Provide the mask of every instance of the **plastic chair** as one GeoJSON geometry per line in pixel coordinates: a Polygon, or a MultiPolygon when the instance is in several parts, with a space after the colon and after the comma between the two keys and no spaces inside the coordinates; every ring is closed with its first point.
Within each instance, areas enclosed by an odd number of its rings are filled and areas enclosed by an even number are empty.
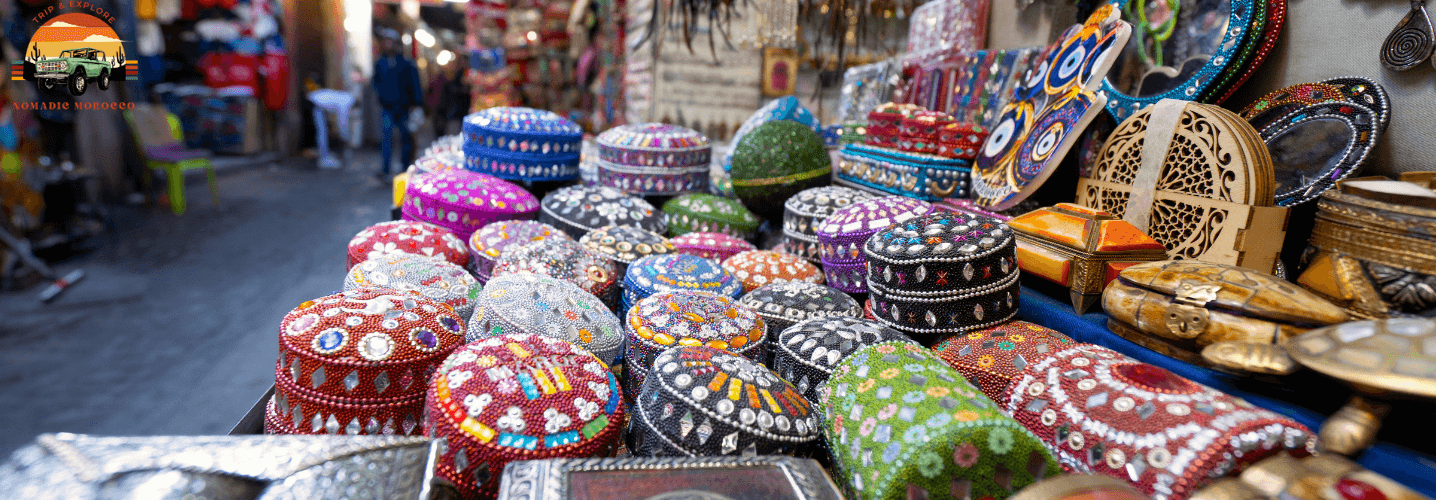
{"type": "Polygon", "coordinates": [[[219,205],[219,196],[215,170],[210,159],[211,153],[207,151],[187,149],[183,146],[183,131],[177,115],[148,105],[136,105],[134,109],[125,111],[124,116],[129,123],[146,161],[143,178],[145,194],[149,195],[153,181],[153,169],[164,169],[167,177],[168,195],[172,212],[181,216],[187,209],[184,185],[184,174],[185,170],[203,168],[206,172],[213,203],[219,205]]]}

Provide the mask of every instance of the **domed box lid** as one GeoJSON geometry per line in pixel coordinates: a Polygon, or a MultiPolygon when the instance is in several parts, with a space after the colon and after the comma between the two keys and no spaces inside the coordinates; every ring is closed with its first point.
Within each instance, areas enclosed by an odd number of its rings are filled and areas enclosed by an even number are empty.
{"type": "Polygon", "coordinates": [[[580,240],[581,244],[606,258],[625,266],[638,259],[650,255],[673,253],[673,246],[669,240],[657,233],[633,226],[606,226],[584,235],[580,240]]]}
{"type": "Polygon", "coordinates": [[[821,438],[819,422],[807,400],[791,385],[760,364],[727,351],[701,346],[682,346],[667,350],[656,358],[651,373],[635,403],[636,455],[735,455],[806,454],[812,452],[821,438]]]}
{"type": "Polygon", "coordinates": [[[784,204],[783,231],[816,238],[816,232],[819,225],[836,211],[861,202],[874,198],[873,194],[855,189],[839,186],[823,186],[804,190],[786,200],[784,204]]]}
{"type": "Polygon", "coordinates": [[[518,334],[497,336],[463,346],[443,362],[428,387],[427,434],[435,438],[448,438],[448,445],[438,458],[437,474],[455,483],[466,497],[490,495],[497,491],[500,474],[509,461],[564,457],[571,458],[609,455],[617,444],[625,413],[616,381],[602,361],[583,348],[562,340],[543,336],[518,334]]]}
{"type": "Polygon", "coordinates": [[[547,239],[557,239],[572,240],[567,234],[552,226],[541,222],[526,220],[519,221],[502,221],[490,223],[471,235],[468,242],[470,254],[473,258],[475,273],[483,282],[493,275],[493,268],[506,249],[512,248],[547,239]]]}
{"type": "Polygon", "coordinates": [[[423,389],[413,381],[423,381],[444,356],[463,343],[464,320],[448,307],[422,296],[389,288],[359,288],[305,302],[285,316],[279,327],[279,359],[277,378],[287,379],[297,386],[297,394],[312,398],[341,399],[351,401],[385,401],[416,397],[423,389]]]}
{"type": "Polygon", "coordinates": [[[1016,258],[1014,232],[1004,223],[996,219],[966,214],[944,212],[907,220],[875,233],[862,247],[868,266],[869,287],[894,294],[920,294],[931,297],[978,291],[1014,280],[1019,273],[1016,258]]]}
{"type": "Polygon", "coordinates": [[[627,311],[625,328],[627,340],[626,367],[628,390],[636,393],[643,381],[656,356],[666,349],[677,346],[704,346],[727,350],[759,362],[763,361],[765,352],[766,324],[754,311],[738,304],[736,300],[706,292],[682,290],[654,294],[641,300],[627,311]]]}
{"type": "Polygon", "coordinates": [[[370,226],[356,234],[349,242],[347,251],[349,268],[370,258],[399,253],[405,253],[429,256],[439,256],[452,263],[465,267],[470,261],[469,257],[463,249],[463,242],[446,229],[422,222],[405,220],[384,222],[370,226]]]}
{"type": "Polygon", "coordinates": [[[409,254],[396,254],[369,259],[350,269],[344,280],[344,290],[351,290],[363,287],[380,287],[415,293],[445,305],[462,318],[468,318],[473,312],[474,303],[478,298],[481,286],[464,268],[441,259],[409,254]]]}
{"type": "Polygon", "coordinates": [[[416,176],[410,179],[402,209],[405,219],[427,222],[449,229],[463,242],[467,240],[473,232],[496,220],[533,219],[539,208],[538,200],[530,193],[516,185],[492,176],[461,170],[449,170],[416,176]]]}
{"type": "Polygon", "coordinates": [[[826,434],[840,477],[861,498],[904,498],[911,492],[918,496],[946,494],[956,488],[972,498],[1004,498],[1034,482],[1063,471],[1042,442],[1020,423],[1004,415],[999,407],[927,349],[909,342],[891,341],[863,347],[839,361],[823,390],[826,434]]]}
{"type": "Polygon", "coordinates": [[[743,282],[744,291],[751,291],[768,284],[795,281],[820,284],[825,280],[821,269],[799,256],[768,250],[752,250],[735,255],[723,261],[723,267],[743,282]]]}
{"type": "Polygon", "coordinates": [[[888,196],[865,200],[837,210],[818,226],[816,235],[821,246],[822,259],[826,262],[842,263],[851,262],[864,262],[861,245],[873,234],[892,225],[906,222],[911,219],[931,213],[936,209],[929,203],[912,198],[896,196],[888,196]]]}
{"type": "Polygon", "coordinates": [[[798,281],[765,284],[739,298],[739,303],[752,309],[763,318],[767,326],[767,337],[771,340],[777,338],[778,333],[798,322],[813,318],[843,316],[859,318],[862,314],[862,307],[856,300],[844,292],[825,285],[798,281]]]}
{"type": "Polygon", "coordinates": [[[712,232],[690,232],[670,239],[677,253],[692,255],[720,262],[725,259],[741,252],[758,249],[753,244],[747,241],[727,234],[712,232]]]}
{"type": "Polygon", "coordinates": [[[634,262],[628,266],[624,283],[626,299],[630,305],[655,293],[666,291],[689,290],[698,290],[736,299],[743,291],[743,283],[715,262],[707,259],[690,255],[676,254],[646,256],[634,262]]]}
{"type": "Polygon", "coordinates": [[[816,317],[800,321],[777,334],[772,344],[773,360],[771,365],[776,373],[796,386],[799,392],[816,405],[822,405],[820,391],[839,362],[848,355],[866,346],[891,341],[915,342],[900,332],[874,321],[853,317],[834,316],[830,317],[816,317]]]}
{"type": "Polygon", "coordinates": [[[530,243],[507,249],[494,268],[494,277],[510,274],[532,273],[567,281],[589,292],[610,307],[616,302],[619,279],[617,264],[572,240],[555,238],[530,243]]]}
{"type": "Polygon", "coordinates": [[[668,224],[670,236],[677,236],[695,231],[718,232],[745,239],[752,238],[762,221],[738,201],[703,193],[690,193],[681,195],[663,204],[662,211],[668,224]]]}
{"type": "Polygon", "coordinates": [[[707,137],[696,131],[682,126],[659,123],[624,124],[607,130],[597,136],[596,141],[599,149],[600,167],[619,170],[631,170],[624,167],[652,167],[688,170],[700,168],[706,173],[710,160],[711,148],[707,137]]]}
{"type": "Polygon", "coordinates": [[[1185,499],[1212,479],[1279,453],[1305,455],[1312,433],[1298,422],[1179,376],[1161,368],[1134,360],[1109,349],[1091,344],[1075,344],[1026,367],[1015,377],[1006,394],[1004,409],[1045,442],[1074,473],[1107,475],[1130,483],[1147,495],[1185,499]],[[1186,477],[1194,480],[1172,484],[1170,477],[1186,477]],[[1158,440],[1130,439],[1134,436],[1163,436],[1158,440]],[[1194,457],[1211,457],[1206,460],[1190,460],[1194,457]]]}
{"type": "MultiPolygon", "coordinates": [[[[1126,268],[1119,274],[1117,282],[1123,285],[1169,297],[1190,296],[1195,300],[1198,294],[1205,304],[1204,308],[1244,317],[1289,324],[1324,326],[1344,322],[1349,318],[1345,310],[1290,282],[1265,273],[1230,265],[1208,263],[1192,260],[1172,260],[1137,264],[1126,268]]],[[[1110,308],[1113,318],[1131,325],[1137,325],[1136,308],[1110,308]]],[[[1121,289],[1122,295],[1132,293],[1121,289]]]]}
{"type": "Polygon", "coordinates": [[[662,213],[642,198],[628,195],[616,189],[605,186],[593,187],[571,186],[553,191],[543,198],[540,220],[560,228],[573,238],[581,238],[589,232],[602,227],[632,225],[660,234],[666,233],[668,226],[662,213]]]}
{"type": "Polygon", "coordinates": [[[945,337],[934,344],[931,349],[946,363],[983,391],[989,397],[1000,404],[1006,401],[1005,393],[1013,378],[1029,365],[1040,361],[1058,351],[1074,344],[1071,339],[1059,332],[1034,324],[1023,321],[1013,321],[984,329],[945,337]]]}
{"type": "Polygon", "coordinates": [[[469,114],[463,119],[464,147],[476,146],[514,151],[522,151],[518,145],[510,146],[510,142],[532,142],[532,147],[526,145],[522,148],[523,152],[534,154],[579,154],[583,131],[577,124],[553,112],[523,107],[494,107],[469,114]],[[549,144],[547,151],[543,148],[543,144],[549,144]]]}
{"type": "Polygon", "coordinates": [[[467,341],[473,342],[500,335],[521,333],[558,338],[581,346],[609,364],[620,355],[624,339],[620,321],[598,298],[569,282],[546,276],[525,273],[500,275],[491,279],[475,306],[474,314],[468,325],[467,341]]]}

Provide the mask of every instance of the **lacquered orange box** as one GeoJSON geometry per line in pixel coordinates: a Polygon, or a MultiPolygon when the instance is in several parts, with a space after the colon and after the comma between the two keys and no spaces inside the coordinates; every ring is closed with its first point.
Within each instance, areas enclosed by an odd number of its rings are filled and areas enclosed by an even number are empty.
{"type": "Polygon", "coordinates": [[[1117,277],[1122,270],[1133,264],[1167,259],[1167,252],[1164,246],[1131,224],[1106,212],[1070,203],[1062,203],[1055,206],[1039,209],[1011,219],[1008,223],[1018,238],[1017,255],[1019,266],[1023,271],[1068,287],[1074,308],[1080,315],[1098,302],[1106,285],[1117,277]]]}

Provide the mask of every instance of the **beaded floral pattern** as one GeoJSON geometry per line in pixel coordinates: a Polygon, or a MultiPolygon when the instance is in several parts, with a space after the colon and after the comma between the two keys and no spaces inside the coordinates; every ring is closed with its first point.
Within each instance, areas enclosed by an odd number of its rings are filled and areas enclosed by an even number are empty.
{"type": "Polygon", "coordinates": [[[673,246],[668,239],[654,232],[631,226],[607,226],[584,235],[580,241],[582,245],[613,261],[625,265],[645,256],[659,254],[673,253],[673,246]]]}
{"type": "Polygon", "coordinates": [[[355,235],[348,244],[348,268],[370,258],[403,253],[443,258],[452,263],[462,266],[469,264],[469,257],[463,247],[463,242],[447,230],[427,223],[412,221],[390,221],[369,226],[355,235]]]}
{"type": "Polygon", "coordinates": [[[400,254],[369,259],[350,269],[344,280],[344,290],[350,290],[362,287],[384,287],[418,294],[447,306],[462,318],[468,318],[472,313],[474,304],[482,287],[464,268],[441,259],[409,254],[400,254]]]}
{"type": "Polygon", "coordinates": [[[725,259],[742,252],[757,249],[753,244],[747,241],[727,234],[710,232],[690,232],[670,239],[676,252],[683,254],[692,255],[720,262],[725,259]]]}
{"type": "Polygon", "coordinates": [[[1013,378],[1029,365],[1040,361],[1054,353],[1073,344],[1071,339],[1057,331],[1023,321],[1014,321],[969,333],[947,336],[935,343],[932,349],[942,360],[980,388],[986,395],[1001,404],[1006,402],[1005,393],[1013,378]]]}
{"type": "Polygon", "coordinates": [[[1130,483],[1155,500],[1182,500],[1215,478],[1285,450],[1303,456],[1313,435],[1301,424],[1241,400],[1099,346],[1079,343],[1026,367],[1008,388],[1005,409],[1055,451],[1064,466],[1077,473],[1107,475],[1130,483]]]}
{"type": "Polygon", "coordinates": [[[752,237],[757,229],[760,221],[756,216],[737,201],[704,193],[691,193],[682,195],[669,201],[663,205],[664,216],[668,224],[670,236],[677,236],[696,231],[724,233],[739,238],[747,239],[752,237]]]}
{"type": "Polygon", "coordinates": [[[1005,498],[1035,481],[1060,473],[1057,462],[1034,435],[999,410],[998,406],[925,348],[908,342],[886,342],[861,348],[841,361],[824,387],[824,415],[828,442],[841,475],[859,498],[1005,498]]]}
{"type": "Polygon", "coordinates": [[[652,372],[636,402],[636,455],[731,455],[806,454],[820,438],[819,423],[807,401],[792,386],[758,363],[723,350],[698,346],[686,346],[667,350],[655,360],[652,372]]]}
{"type": "Polygon", "coordinates": [[[576,285],[598,298],[611,307],[616,303],[619,278],[616,264],[575,241],[555,238],[535,242],[507,249],[494,268],[494,276],[529,273],[547,276],[566,281],[576,285]]]}
{"type": "Polygon", "coordinates": [[[767,284],[745,294],[740,298],[739,303],[752,309],[762,317],[767,325],[768,338],[776,339],[779,332],[798,322],[813,318],[842,316],[853,317],[861,317],[862,307],[855,299],[843,292],[825,285],[798,281],[788,281],[767,284]]]}
{"type": "Polygon", "coordinates": [[[569,236],[553,226],[540,222],[523,220],[525,221],[502,221],[489,224],[473,234],[469,240],[469,250],[475,263],[476,274],[486,281],[493,274],[493,267],[506,249],[548,239],[557,239],[572,240],[569,236]]]}
{"type": "Polygon", "coordinates": [[[627,352],[627,389],[636,393],[655,357],[664,350],[676,346],[703,346],[730,351],[757,361],[763,361],[766,324],[754,311],[737,303],[735,299],[700,291],[673,291],[657,293],[639,301],[628,310],[626,318],[627,352]]]}
{"type": "Polygon", "coordinates": [[[551,224],[562,229],[572,238],[580,238],[591,231],[606,226],[635,226],[661,234],[667,231],[668,226],[661,213],[646,201],[610,187],[592,187],[570,186],[553,191],[544,197],[539,221],[551,224]]]}
{"type": "Polygon", "coordinates": [[[816,317],[800,321],[777,334],[773,346],[773,361],[771,365],[780,376],[792,383],[809,401],[821,406],[820,390],[831,376],[833,368],[846,356],[866,346],[891,341],[914,342],[902,333],[874,321],[852,317],[816,317]]]}
{"type": "Polygon", "coordinates": [[[667,291],[688,290],[704,291],[736,299],[743,291],[743,283],[715,262],[701,257],[678,254],[664,254],[641,258],[628,266],[624,284],[624,305],[630,306],[655,293],[667,291]]]}
{"type": "Polygon", "coordinates": [[[623,341],[623,334],[619,320],[598,298],[571,283],[546,276],[524,273],[499,275],[491,280],[475,306],[474,314],[469,322],[467,340],[473,342],[492,336],[520,333],[559,338],[581,346],[595,354],[606,363],[612,363],[620,353],[623,341]]]}
{"type": "Polygon", "coordinates": [[[500,474],[509,461],[551,458],[577,458],[612,454],[625,418],[616,380],[602,361],[581,347],[559,339],[533,335],[501,335],[464,346],[443,362],[428,388],[428,436],[448,439],[448,447],[440,454],[436,473],[457,485],[464,497],[491,496],[497,492],[500,474]]]}
{"type": "Polygon", "coordinates": [[[783,233],[783,246],[787,252],[795,254],[815,263],[820,262],[820,254],[816,232],[819,225],[836,211],[869,199],[875,196],[867,192],[840,186],[823,186],[802,191],[784,201],[783,233]]]}
{"type": "Polygon", "coordinates": [[[516,185],[492,176],[461,170],[450,170],[415,176],[410,179],[402,209],[405,219],[431,223],[450,230],[463,242],[475,231],[492,222],[500,220],[533,219],[539,207],[538,201],[533,195],[516,185]]]}
{"type": "Polygon", "coordinates": [[[795,281],[811,283],[823,283],[823,275],[821,269],[804,259],[795,255],[767,250],[753,250],[738,254],[723,261],[723,267],[743,282],[744,291],[751,291],[768,284],[795,281]]]}

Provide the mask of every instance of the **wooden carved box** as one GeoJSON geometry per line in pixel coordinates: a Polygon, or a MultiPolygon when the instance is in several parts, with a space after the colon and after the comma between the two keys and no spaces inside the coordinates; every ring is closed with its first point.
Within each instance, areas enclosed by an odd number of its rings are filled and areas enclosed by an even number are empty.
{"type": "Polygon", "coordinates": [[[1286,232],[1287,209],[1274,206],[1273,168],[1270,155],[1259,135],[1246,121],[1219,106],[1166,99],[1123,120],[1105,143],[1094,166],[1080,176],[1075,202],[1119,216],[1166,246],[1171,259],[1191,259],[1243,267],[1263,272],[1273,272],[1286,232]]]}
{"type": "Polygon", "coordinates": [[[1039,209],[1008,221],[1018,238],[1017,247],[1018,265],[1024,272],[1068,287],[1074,309],[1080,314],[1084,313],[1101,298],[1103,289],[1124,269],[1134,264],[1166,259],[1166,249],[1158,242],[1129,223],[1106,212],[1063,202],[1053,207],[1039,209]]]}

